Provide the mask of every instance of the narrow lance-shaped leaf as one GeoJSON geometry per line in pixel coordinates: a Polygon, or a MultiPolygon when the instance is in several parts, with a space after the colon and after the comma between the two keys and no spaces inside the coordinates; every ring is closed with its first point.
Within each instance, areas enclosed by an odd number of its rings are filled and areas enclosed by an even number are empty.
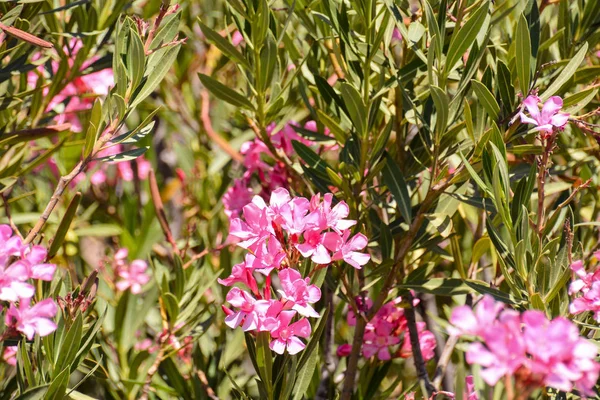
{"type": "Polygon", "coordinates": [[[571,79],[577,69],[584,59],[587,52],[588,47],[588,43],[584,42],[583,46],[564,68],[561,72],[552,83],[540,97],[542,101],[545,101],[553,95],[570,79],[571,79]]]}
{"type": "Polygon", "coordinates": [[[231,104],[237,107],[247,108],[248,109],[253,110],[254,106],[247,97],[226,86],[214,79],[208,76],[209,75],[199,74],[199,77],[203,85],[214,95],[218,98],[231,104]]]}
{"type": "Polygon", "coordinates": [[[480,103],[485,110],[492,119],[493,120],[497,120],[500,112],[500,108],[496,100],[492,94],[487,87],[480,82],[476,80],[471,81],[474,92],[475,92],[480,103]]]}
{"type": "Polygon", "coordinates": [[[521,92],[525,95],[529,94],[530,76],[531,50],[531,40],[527,22],[524,16],[520,15],[517,25],[515,37],[515,47],[516,53],[515,57],[517,73],[521,90],[521,92]]]}
{"type": "Polygon", "coordinates": [[[489,19],[488,13],[489,7],[489,2],[486,0],[472,15],[466,23],[461,27],[456,27],[447,55],[445,69],[447,75],[452,71],[462,55],[467,51],[475,41],[477,37],[480,33],[487,19],[489,19]]]}
{"type": "Polygon", "coordinates": [[[386,163],[383,169],[383,178],[399,208],[401,215],[407,223],[410,223],[412,219],[411,203],[407,185],[401,170],[392,158],[388,155],[386,155],[386,163]]]}
{"type": "Polygon", "coordinates": [[[47,259],[53,258],[64,241],[66,235],[69,229],[76,212],[81,200],[82,196],[80,192],[77,192],[71,201],[58,227],[47,255],[47,259]]]}

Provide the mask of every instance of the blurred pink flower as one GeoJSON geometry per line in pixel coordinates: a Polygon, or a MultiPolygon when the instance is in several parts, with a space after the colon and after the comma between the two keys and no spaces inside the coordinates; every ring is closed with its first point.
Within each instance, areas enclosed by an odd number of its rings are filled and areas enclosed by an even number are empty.
{"type": "Polygon", "coordinates": [[[503,376],[529,377],[523,384],[532,387],[550,386],[562,391],[568,392],[575,388],[589,395],[600,373],[600,365],[595,360],[598,351],[595,345],[580,337],[578,328],[570,321],[560,317],[549,321],[543,312],[530,310],[521,314],[513,310],[498,310],[488,297],[482,307],[489,310],[496,317],[492,320],[486,319],[486,324],[475,330],[472,325],[472,319],[463,309],[451,318],[452,324],[465,324],[468,329],[454,328],[454,332],[461,334],[475,334],[481,341],[472,343],[467,350],[466,359],[469,364],[477,364],[483,367],[480,374],[483,380],[490,385],[495,385],[503,376]]]}
{"type": "Polygon", "coordinates": [[[17,356],[18,346],[7,346],[6,348],[5,346],[2,356],[2,360],[8,364],[12,366],[16,366],[17,364],[17,356]]]}
{"type": "Polygon", "coordinates": [[[248,187],[246,185],[244,181],[240,179],[236,179],[233,184],[223,196],[222,200],[227,217],[232,218],[240,217],[243,207],[252,201],[253,191],[248,187]]]}
{"type": "Polygon", "coordinates": [[[138,294],[142,292],[142,287],[150,281],[150,277],[146,272],[148,266],[146,262],[142,260],[135,260],[128,264],[124,263],[118,266],[116,273],[119,279],[116,284],[117,289],[120,291],[125,291],[129,288],[132,294],[138,294]]]}
{"type": "MultiPolygon", "coordinates": [[[[432,360],[435,355],[435,350],[437,343],[434,334],[426,329],[426,324],[423,322],[417,322],[417,328],[419,335],[419,344],[424,361],[432,360]]],[[[411,345],[409,332],[405,332],[404,338],[402,346],[400,350],[400,355],[405,358],[412,357],[412,345],[411,345]]]]}
{"type": "Polygon", "coordinates": [[[579,294],[580,296],[573,298],[569,308],[570,312],[575,315],[591,310],[594,314],[594,319],[600,323],[600,271],[586,273],[582,260],[577,260],[572,263],[570,267],[578,279],[574,280],[569,287],[569,295],[574,295],[579,294]]]}
{"type": "Polygon", "coordinates": [[[346,357],[350,355],[352,350],[352,345],[348,344],[343,344],[337,347],[336,353],[338,357],[346,357]]]}

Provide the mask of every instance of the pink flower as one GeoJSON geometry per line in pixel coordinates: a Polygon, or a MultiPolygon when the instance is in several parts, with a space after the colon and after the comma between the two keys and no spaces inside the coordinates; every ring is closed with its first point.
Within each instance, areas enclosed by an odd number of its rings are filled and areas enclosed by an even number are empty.
{"type": "MultiPolygon", "coordinates": [[[[521,314],[513,310],[503,310],[486,326],[477,331],[482,342],[471,343],[467,351],[467,363],[482,365],[481,377],[487,384],[494,385],[503,377],[513,375],[518,379],[526,379],[519,384],[531,387],[551,386],[562,391],[570,391],[575,388],[589,395],[600,373],[600,365],[595,360],[598,352],[596,346],[579,336],[579,330],[571,321],[560,317],[550,321],[543,312],[531,310],[521,314]]],[[[461,323],[469,318],[459,318],[455,323],[461,323]]],[[[463,332],[473,332],[470,327],[463,332]]],[[[486,308],[497,310],[488,304],[486,308]]]]}
{"type": "Polygon", "coordinates": [[[263,200],[258,196],[255,196],[252,203],[246,205],[243,209],[244,220],[237,218],[230,221],[230,235],[243,241],[237,244],[243,248],[255,250],[257,242],[264,238],[273,234],[273,230],[265,208],[261,208],[255,204],[263,200]]]}
{"type": "Polygon", "coordinates": [[[238,31],[237,30],[232,34],[232,38],[231,38],[233,46],[237,46],[244,42],[244,38],[242,34],[238,31]]]}
{"type": "Polygon", "coordinates": [[[559,113],[563,105],[563,100],[558,96],[552,96],[544,103],[540,114],[538,103],[541,101],[540,98],[534,95],[529,95],[523,102],[529,113],[530,117],[526,116],[523,112],[520,112],[521,123],[536,125],[535,131],[538,131],[545,135],[549,135],[556,129],[563,129],[567,122],[568,122],[569,114],[565,113],[559,113]]]}
{"type": "MultiPolygon", "coordinates": [[[[349,206],[343,201],[341,201],[332,208],[333,194],[329,193],[324,195],[323,201],[307,218],[308,224],[312,224],[322,230],[330,228],[340,234],[356,224],[356,220],[348,220],[344,219],[349,215],[349,206]]],[[[320,195],[316,194],[311,201],[311,204],[319,203],[320,195]]]]}
{"type": "Polygon", "coordinates": [[[138,294],[142,292],[142,287],[150,281],[150,277],[146,272],[148,266],[146,262],[142,260],[135,260],[128,266],[123,266],[117,269],[117,274],[120,279],[116,284],[117,289],[120,291],[124,291],[130,288],[132,294],[138,294]]]}
{"type": "Polygon", "coordinates": [[[307,319],[303,318],[296,322],[291,324],[290,323],[296,312],[294,311],[281,311],[277,319],[277,326],[271,331],[271,335],[274,340],[270,344],[270,349],[279,354],[283,354],[286,349],[290,355],[296,354],[306,347],[299,337],[306,338],[310,337],[311,331],[311,326],[307,319]]]}
{"type": "Polygon", "coordinates": [[[475,312],[468,306],[461,306],[454,308],[450,320],[451,325],[448,329],[451,334],[456,335],[463,335],[465,334],[477,336],[482,336],[486,329],[490,327],[496,319],[497,315],[504,307],[502,303],[498,303],[490,295],[485,295],[475,308],[475,312]]]}
{"type": "Polygon", "coordinates": [[[357,250],[362,250],[367,246],[368,240],[365,235],[359,233],[349,240],[350,231],[345,231],[342,237],[334,232],[330,232],[326,233],[323,242],[326,248],[333,252],[332,261],[343,260],[355,268],[359,269],[370,260],[370,255],[368,254],[358,252],[357,250]]]}
{"type": "Polygon", "coordinates": [[[239,217],[244,206],[250,203],[254,194],[250,188],[246,186],[243,180],[238,179],[234,181],[234,185],[228,189],[226,193],[223,196],[222,200],[225,210],[225,214],[230,218],[235,217],[239,217]]]}
{"type": "Polygon", "coordinates": [[[472,375],[470,375],[465,378],[465,387],[463,395],[463,399],[466,400],[479,400],[479,397],[477,392],[475,388],[474,379],[472,375]]]}
{"type": "Polygon", "coordinates": [[[2,356],[2,360],[8,364],[12,366],[16,366],[17,364],[17,356],[18,346],[7,346],[6,348],[5,346],[2,356]]]}
{"type": "Polygon", "coordinates": [[[278,240],[275,237],[271,236],[264,239],[256,246],[255,252],[256,256],[252,264],[252,268],[266,276],[274,269],[280,269],[282,263],[286,258],[286,254],[278,240]]]}
{"type": "Polygon", "coordinates": [[[57,328],[56,324],[51,320],[57,314],[57,307],[54,301],[50,299],[45,299],[30,307],[30,299],[21,299],[18,308],[11,303],[5,317],[5,322],[7,326],[13,328],[22,333],[31,341],[36,333],[40,336],[44,337],[55,331],[57,328]]]}
{"type": "Polygon", "coordinates": [[[303,236],[304,242],[295,246],[301,254],[306,258],[310,257],[313,262],[325,265],[330,263],[332,259],[324,244],[324,235],[321,235],[321,229],[311,229],[304,232],[303,236]]]}
{"type": "Polygon", "coordinates": [[[29,277],[29,276],[26,266],[22,263],[14,263],[13,265],[4,268],[0,268],[0,300],[14,302],[16,302],[20,299],[33,297],[35,290],[33,286],[25,282],[29,277]]]}
{"type": "Polygon", "coordinates": [[[362,349],[363,355],[368,358],[369,358],[376,354],[379,360],[386,361],[391,359],[391,355],[389,349],[389,347],[400,343],[400,338],[396,336],[392,335],[393,329],[393,325],[384,321],[380,321],[374,330],[371,330],[365,333],[364,338],[364,343],[362,349]]]}
{"type": "Polygon", "coordinates": [[[226,299],[232,306],[240,309],[225,318],[225,324],[232,328],[235,328],[241,325],[243,330],[246,331],[258,329],[268,310],[271,305],[271,302],[264,300],[257,300],[248,293],[234,286],[228,293],[226,299]]]}
{"type": "Polygon", "coordinates": [[[231,275],[224,279],[216,279],[220,284],[226,286],[231,286],[237,283],[242,283],[246,285],[254,293],[258,293],[258,289],[256,281],[252,273],[252,265],[255,259],[255,256],[249,253],[245,256],[245,261],[239,264],[233,266],[231,275]]]}
{"type": "Polygon", "coordinates": [[[147,350],[150,351],[150,350],[153,345],[153,341],[150,339],[146,338],[139,342],[136,342],[134,346],[134,349],[137,351],[143,351],[147,350]]]}
{"type": "MultiPolygon", "coordinates": [[[[431,360],[435,355],[435,349],[437,344],[435,337],[433,333],[425,329],[426,325],[424,322],[417,322],[417,328],[419,335],[419,343],[422,355],[425,361],[431,360]]],[[[410,340],[410,336],[408,332],[406,332],[404,338],[403,344],[400,350],[401,357],[407,358],[412,356],[412,346],[410,340]]]]}
{"type": "Polygon", "coordinates": [[[588,311],[594,312],[594,319],[598,322],[600,322],[600,271],[598,271],[587,273],[584,268],[582,260],[579,260],[572,263],[570,267],[575,274],[579,279],[574,280],[569,287],[569,294],[572,295],[580,294],[580,296],[573,299],[568,311],[575,315],[588,311]]]}
{"type": "Polygon", "coordinates": [[[302,279],[301,274],[296,270],[291,268],[287,268],[280,271],[278,275],[283,289],[278,291],[282,298],[293,303],[292,309],[296,311],[301,315],[308,317],[313,317],[318,318],[320,315],[308,304],[316,303],[321,297],[321,291],[317,286],[309,284],[310,280],[309,278],[302,279]]]}

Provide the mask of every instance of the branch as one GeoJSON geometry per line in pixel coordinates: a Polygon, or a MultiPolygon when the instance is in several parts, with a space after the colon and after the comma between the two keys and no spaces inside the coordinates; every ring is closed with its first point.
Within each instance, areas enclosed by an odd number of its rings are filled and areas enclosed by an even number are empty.
{"type": "Polygon", "coordinates": [[[429,378],[425,365],[425,361],[424,361],[420,346],[418,329],[416,323],[416,318],[414,309],[412,304],[413,300],[413,295],[409,292],[406,296],[406,300],[409,304],[405,311],[405,317],[406,317],[414,363],[419,379],[424,385],[429,396],[436,392],[436,388],[432,384],[429,378]]]}
{"type": "Polygon", "coordinates": [[[164,206],[161,198],[156,179],[154,171],[151,167],[150,169],[149,176],[149,180],[151,196],[156,214],[160,224],[161,228],[166,239],[171,245],[175,254],[179,254],[179,250],[171,232],[164,210],[164,206]]]}

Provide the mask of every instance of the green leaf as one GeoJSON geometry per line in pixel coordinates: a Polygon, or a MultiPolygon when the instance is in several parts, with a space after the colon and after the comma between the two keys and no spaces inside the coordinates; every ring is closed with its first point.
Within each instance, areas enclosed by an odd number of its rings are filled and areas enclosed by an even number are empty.
{"type": "Polygon", "coordinates": [[[75,234],[80,237],[90,236],[95,237],[105,237],[116,236],[121,235],[122,229],[119,225],[109,224],[96,224],[88,227],[80,228],[74,230],[75,234]]]}
{"type": "Polygon", "coordinates": [[[428,0],[423,1],[425,11],[427,27],[429,34],[431,38],[435,38],[433,42],[435,46],[434,48],[437,53],[438,57],[440,57],[443,51],[444,38],[445,37],[441,35],[439,27],[432,8],[428,0]]]}
{"type": "Polygon", "coordinates": [[[580,49],[564,68],[558,76],[554,79],[552,83],[543,93],[540,97],[541,101],[545,102],[549,98],[557,92],[567,81],[573,77],[577,69],[584,59],[588,49],[588,43],[586,41],[580,49]]]}
{"type": "Polygon", "coordinates": [[[502,292],[496,289],[490,288],[485,282],[472,280],[465,280],[453,278],[433,278],[420,282],[410,282],[398,286],[402,289],[411,289],[420,292],[429,293],[442,296],[452,296],[466,294],[476,292],[484,294],[489,294],[497,300],[510,304],[516,304],[517,300],[510,294],[502,292]]]}
{"type": "Polygon", "coordinates": [[[273,365],[272,354],[269,346],[270,338],[269,332],[258,332],[256,339],[256,361],[259,371],[257,371],[261,377],[268,393],[272,393],[272,372],[273,365]]]}
{"type": "Polygon", "coordinates": [[[55,256],[63,242],[72,222],[73,218],[74,218],[82,196],[80,192],[77,192],[71,201],[58,227],[55,235],[52,241],[47,257],[48,260],[52,259],[55,256]]]}
{"type": "Polygon", "coordinates": [[[489,2],[486,0],[472,15],[462,28],[459,27],[455,28],[446,59],[445,71],[447,76],[455,68],[457,63],[462,56],[472,45],[481,31],[489,17],[488,13],[489,9],[489,2]]]}
{"type": "Polygon", "coordinates": [[[100,99],[96,99],[92,108],[89,122],[85,140],[84,151],[84,159],[91,155],[97,140],[101,122],[102,116],[102,103],[100,99]]]}
{"type": "Polygon", "coordinates": [[[130,104],[130,108],[134,108],[144,100],[156,89],[170,69],[177,56],[178,53],[181,47],[181,43],[172,47],[169,47],[164,53],[160,52],[156,52],[151,55],[150,58],[160,57],[160,61],[158,65],[153,68],[147,77],[146,81],[134,95],[135,100],[130,104]]]}
{"type": "Polygon", "coordinates": [[[118,136],[111,140],[112,143],[119,144],[136,144],[145,137],[153,130],[155,125],[155,121],[147,121],[152,118],[159,109],[157,109],[149,116],[136,128],[123,134],[118,136]]]}
{"type": "Polygon", "coordinates": [[[384,183],[389,189],[393,197],[396,202],[402,216],[407,223],[412,222],[412,215],[411,202],[407,184],[400,168],[390,156],[386,154],[386,163],[382,171],[384,183]]]}
{"type": "Polygon", "coordinates": [[[430,88],[431,95],[434,103],[437,115],[436,118],[436,123],[435,130],[437,135],[438,141],[445,131],[447,126],[449,107],[449,103],[447,94],[440,88],[436,86],[432,85],[430,88]]]}
{"type": "Polygon", "coordinates": [[[179,307],[177,299],[172,293],[164,293],[161,297],[163,304],[168,316],[169,322],[172,328],[176,324],[179,313],[179,307]]]}
{"type": "Polygon", "coordinates": [[[277,65],[278,55],[278,49],[273,38],[269,35],[266,40],[266,44],[263,48],[260,55],[261,60],[260,65],[260,75],[256,78],[258,78],[258,87],[260,91],[264,91],[271,83],[275,69],[277,65]]]}
{"type": "Polygon", "coordinates": [[[344,82],[341,86],[341,94],[348,111],[349,116],[355,127],[356,131],[361,138],[365,136],[367,132],[367,109],[358,91],[351,85],[344,82]]]}
{"type": "Polygon", "coordinates": [[[329,176],[327,172],[327,168],[332,168],[316,153],[309,147],[302,143],[298,141],[293,140],[292,145],[298,156],[313,170],[322,178],[329,181],[329,176]]]}
{"type": "Polygon", "coordinates": [[[17,400],[42,400],[48,391],[50,385],[48,384],[46,385],[38,386],[27,390],[23,393],[14,399],[17,400]]]}
{"type": "Polygon", "coordinates": [[[216,46],[223,54],[231,59],[236,62],[249,69],[250,65],[246,59],[228,40],[223,37],[218,33],[207,26],[198,18],[199,24],[201,29],[207,40],[216,46]]]}
{"type": "Polygon", "coordinates": [[[128,52],[127,53],[127,70],[130,76],[131,82],[131,91],[135,90],[142,80],[144,74],[146,57],[144,49],[144,45],[138,33],[134,29],[130,28],[128,52]]]}
{"type": "Polygon", "coordinates": [[[516,63],[517,75],[519,80],[521,91],[525,97],[529,92],[530,78],[531,67],[530,69],[531,59],[531,40],[527,22],[524,16],[520,14],[515,35],[515,44],[516,54],[515,59],[516,63]]]}
{"type": "Polygon", "coordinates": [[[70,368],[65,368],[51,383],[46,394],[44,398],[46,400],[63,400],[66,396],[66,391],[69,380],[70,374],[70,368]]]}
{"type": "Polygon", "coordinates": [[[318,347],[312,348],[312,350],[305,364],[302,369],[298,370],[297,375],[293,400],[301,400],[305,397],[311,382],[316,370],[318,370],[317,365],[319,358],[319,354],[318,347]]]}
{"type": "MultiPolygon", "coordinates": [[[[82,335],[83,321],[81,313],[78,313],[77,316],[63,338],[57,360],[54,366],[54,373],[62,372],[65,369],[69,369],[78,351],[82,335]]],[[[57,375],[54,376],[58,378],[57,375]]]]}
{"type": "Polygon", "coordinates": [[[218,98],[231,104],[237,107],[247,108],[248,109],[253,110],[254,106],[247,97],[243,95],[212,78],[206,75],[200,73],[198,74],[203,85],[214,95],[218,98]]]}
{"type": "Polygon", "coordinates": [[[486,86],[480,82],[476,80],[471,80],[472,86],[475,92],[480,103],[485,110],[492,119],[493,120],[497,120],[499,115],[500,108],[496,100],[492,94],[486,86]]]}
{"type": "Polygon", "coordinates": [[[118,154],[102,157],[95,159],[96,161],[117,163],[119,162],[130,161],[139,157],[145,153],[150,147],[140,147],[142,148],[137,148],[126,151],[118,154]]]}

